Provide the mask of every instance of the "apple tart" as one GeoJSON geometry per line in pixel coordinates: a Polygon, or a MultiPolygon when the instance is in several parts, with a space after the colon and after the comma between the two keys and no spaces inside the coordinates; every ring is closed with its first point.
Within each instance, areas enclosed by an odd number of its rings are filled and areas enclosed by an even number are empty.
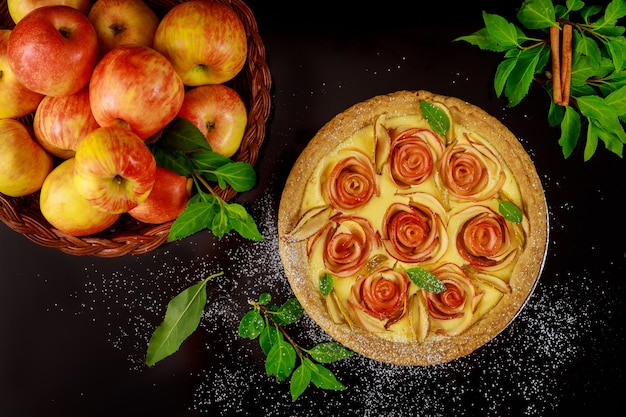
{"type": "Polygon", "coordinates": [[[518,140],[502,123],[479,108],[462,100],[422,91],[403,91],[378,96],[357,104],[340,113],[322,127],[299,156],[290,173],[281,198],[278,217],[279,251],[289,283],[308,315],[335,340],[368,358],[400,365],[428,365],[442,363],[467,355],[496,336],[513,320],[530,296],[542,269],[547,248],[548,216],[542,186],[532,161],[518,140]]]}

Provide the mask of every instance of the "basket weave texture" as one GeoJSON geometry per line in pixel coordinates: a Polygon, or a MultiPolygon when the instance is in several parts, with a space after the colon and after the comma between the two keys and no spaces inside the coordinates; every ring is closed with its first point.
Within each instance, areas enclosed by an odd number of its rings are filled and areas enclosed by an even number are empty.
{"type": "MultiPolygon", "coordinates": [[[[108,258],[118,257],[128,254],[141,254],[155,249],[166,243],[172,222],[156,225],[144,224],[125,214],[110,228],[100,233],[83,237],[72,237],[54,228],[48,223],[39,210],[39,192],[30,195],[16,198],[0,194],[0,219],[10,228],[38,244],[45,247],[56,248],[66,253],[81,256],[89,255],[108,258]]],[[[239,151],[233,156],[233,160],[247,162],[255,166],[265,135],[267,122],[271,108],[271,76],[266,60],[265,48],[258,32],[258,28],[254,15],[246,4],[239,0],[216,0],[230,5],[241,19],[248,34],[248,56],[245,66],[235,78],[227,83],[241,95],[248,108],[248,119],[246,129],[239,151]]],[[[162,18],[168,10],[182,1],[145,1],[162,18]]],[[[8,12],[6,0],[0,3],[0,29],[12,29],[14,24],[8,12]]],[[[235,196],[236,192],[230,188],[223,190],[216,186],[217,193],[227,202],[235,196]]],[[[22,119],[27,124],[32,124],[32,116],[22,119]]]]}

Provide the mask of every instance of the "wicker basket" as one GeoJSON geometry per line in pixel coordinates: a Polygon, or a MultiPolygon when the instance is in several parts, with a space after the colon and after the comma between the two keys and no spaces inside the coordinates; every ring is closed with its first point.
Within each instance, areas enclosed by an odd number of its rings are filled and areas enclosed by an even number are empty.
{"type": "MultiPolygon", "coordinates": [[[[41,246],[55,248],[70,254],[83,256],[88,255],[111,258],[129,254],[146,253],[166,243],[172,222],[156,225],[150,225],[142,223],[125,214],[109,229],[100,233],[84,237],[74,237],[67,235],[52,227],[45,219],[39,209],[39,192],[27,196],[15,198],[6,196],[0,193],[0,219],[9,227],[41,246]]],[[[240,149],[233,158],[238,161],[248,162],[254,165],[265,136],[267,122],[271,108],[271,76],[267,65],[264,45],[259,35],[255,18],[248,6],[240,0],[218,0],[230,5],[241,19],[248,33],[248,58],[245,66],[239,75],[228,84],[240,93],[248,108],[248,122],[240,149]]],[[[160,17],[180,1],[146,1],[160,17]]],[[[0,3],[0,28],[12,29],[14,24],[8,12],[6,0],[0,3]]],[[[227,201],[235,196],[236,192],[230,188],[223,190],[217,188],[222,198],[227,201]]],[[[27,124],[32,123],[32,117],[22,120],[27,124]]]]}

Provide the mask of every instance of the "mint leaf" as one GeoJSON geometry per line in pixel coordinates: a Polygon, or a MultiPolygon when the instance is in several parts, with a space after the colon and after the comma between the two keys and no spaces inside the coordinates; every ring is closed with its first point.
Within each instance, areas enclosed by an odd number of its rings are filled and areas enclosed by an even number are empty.
{"type": "Polygon", "coordinates": [[[271,376],[275,376],[278,382],[283,382],[289,377],[294,369],[296,360],[296,352],[293,346],[289,343],[283,340],[279,340],[271,349],[267,356],[265,364],[266,373],[271,376]]]}
{"type": "Polygon", "coordinates": [[[311,381],[311,373],[310,368],[302,364],[297,368],[296,368],[291,377],[290,384],[290,390],[292,402],[296,401],[300,396],[307,388],[311,381]]]}
{"type": "Polygon", "coordinates": [[[516,223],[521,223],[523,216],[521,211],[516,205],[511,202],[507,200],[499,200],[498,206],[499,212],[505,219],[511,222],[516,223]]]}
{"type": "Polygon", "coordinates": [[[480,48],[480,49],[485,50],[496,52],[502,52],[508,50],[511,46],[504,46],[500,44],[493,39],[485,27],[470,35],[458,37],[454,41],[464,41],[469,43],[480,48]]]}
{"type": "Polygon", "coordinates": [[[433,131],[442,137],[446,135],[450,127],[450,121],[447,115],[441,108],[434,104],[430,102],[426,101],[420,101],[420,109],[423,116],[426,120],[433,131]]]}
{"type": "Polygon", "coordinates": [[[518,60],[517,55],[516,57],[503,60],[497,67],[494,79],[494,85],[495,91],[497,96],[500,97],[503,91],[509,76],[514,69],[518,60]]]}
{"type": "Polygon", "coordinates": [[[237,192],[249,191],[256,184],[256,174],[254,169],[249,163],[241,162],[235,162],[223,165],[213,171],[213,172],[221,188],[225,189],[227,184],[231,186],[237,192]]]}
{"type": "Polygon", "coordinates": [[[215,215],[215,206],[219,207],[216,203],[214,197],[207,201],[202,201],[194,202],[190,200],[185,209],[175,220],[172,225],[168,237],[168,241],[185,238],[203,229],[212,227],[212,220],[215,215]]]}
{"type": "Polygon", "coordinates": [[[191,161],[192,165],[196,169],[200,171],[214,171],[222,166],[233,162],[231,159],[218,153],[214,152],[210,152],[195,152],[191,153],[188,157],[191,161]]]}
{"type": "Polygon", "coordinates": [[[503,47],[509,48],[518,46],[518,31],[515,25],[509,22],[504,18],[498,15],[485,12],[483,12],[483,18],[487,32],[491,36],[494,41],[503,47]]]}
{"type": "Polygon", "coordinates": [[[327,296],[332,292],[333,286],[334,284],[332,275],[327,273],[323,275],[320,279],[319,287],[320,291],[323,296],[327,296]]]}
{"type": "Polygon", "coordinates": [[[565,114],[561,123],[561,135],[558,142],[562,149],[563,154],[565,158],[569,157],[573,151],[579,139],[581,131],[581,119],[579,113],[572,107],[569,106],[565,108],[565,114]]]}
{"type": "Polygon", "coordinates": [[[285,326],[289,324],[293,323],[299,320],[304,314],[304,310],[301,305],[297,298],[289,298],[284,304],[280,306],[278,310],[274,312],[273,317],[274,322],[280,326],[285,326]]]}
{"type": "Polygon", "coordinates": [[[346,388],[343,384],[338,381],[333,373],[328,369],[322,365],[313,363],[310,359],[304,357],[304,364],[311,372],[311,380],[316,387],[328,390],[345,390],[346,388]]]}
{"type": "Polygon", "coordinates": [[[247,212],[245,208],[239,204],[231,203],[224,205],[224,208],[228,218],[229,226],[240,234],[244,238],[254,241],[263,241],[263,237],[259,231],[255,222],[251,215],[247,212]]]}
{"type": "Polygon", "coordinates": [[[540,59],[542,54],[549,53],[549,48],[544,45],[535,48],[522,50],[519,55],[515,66],[510,73],[505,86],[505,94],[509,100],[509,107],[513,107],[519,104],[523,98],[527,95],[540,59]]]}
{"type": "Polygon", "coordinates": [[[263,318],[258,309],[252,309],[247,312],[243,317],[239,324],[238,329],[238,334],[244,338],[253,339],[257,337],[264,331],[266,327],[263,318]]]}
{"type": "Polygon", "coordinates": [[[353,355],[354,352],[346,348],[340,344],[336,342],[324,342],[318,344],[308,351],[312,358],[318,362],[323,363],[330,363],[334,362],[338,360],[347,358],[353,355]]]}
{"type": "Polygon", "coordinates": [[[223,274],[223,272],[212,275],[200,282],[189,287],[176,296],[168,303],[164,320],[160,326],[155,330],[149,342],[146,359],[147,366],[151,366],[161,360],[177,351],[184,340],[195,331],[199,324],[207,300],[206,287],[208,281],[213,278],[223,274]]]}
{"type": "Polygon", "coordinates": [[[331,362],[351,356],[354,353],[335,342],[323,342],[315,346],[310,350],[303,349],[288,335],[283,325],[290,324],[303,317],[304,311],[296,298],[290,298],[281,306],[267,304],[271,299],[271,295],[263,292],[257,301],[249,301],[255,307],[243,317],[240,327],[246,330],[239,333],[248,336],[258,335],[261,348],[266,356],[265,367],[267,375],[276,376],[278,382],[284,382],[291,374],[290,389],[293,401],[297,400],[312,381],[317,388],[335,390],[345,388],[328,369],[313,362],[314,359],[323,362],[331,362]],[[299,367],[295,369],[295,363],[298,356],[301,362],[299,367]],[[264,329],[259,333],[261,322],[265,323],[264,329]],[[249,325],[251,321],[258,322],[257,326],[249,325]],[[256,314],[265,316],[264,320],[258,318],[256,314]],[[255,331],[247,331],[251,326],[255,331]],[[272,324],[268,325],[271,320],[272,324]]]}
{"type": "Polygon", "coordinates": [[[445,284],[438,279],[436,275],[429,271],[425,269],[419,267],[415,267],[406,270],[407,275],[414,284],[420,288],[432,293],[438,293],[442,292],[446,290],[445,284]]]}
{"type": "Polygon", "coordinates": [[[267,356],[273,346],[280,341],[284,340],[283,334],[279,331],[277,327],[273,325],[267,325],[264,329],[259,336],[259,344],[263,352],[267,356]]]}
{"type": "Polygon", "coordinates": [[[517,18],[526,28],[533,29],[542,29],[547,28],[556,24],[555,15],[555,10],[551,0],[525,0],[517,14],[517,18]]]}
{"type": "Polygon", "coordinates": [[[194,124],[187,120],[179,117],[177,117],[166,126],[157,142],[160,146],[185,152],[200,150],[212,151],[212,148],[200,130],[194,124]]]}

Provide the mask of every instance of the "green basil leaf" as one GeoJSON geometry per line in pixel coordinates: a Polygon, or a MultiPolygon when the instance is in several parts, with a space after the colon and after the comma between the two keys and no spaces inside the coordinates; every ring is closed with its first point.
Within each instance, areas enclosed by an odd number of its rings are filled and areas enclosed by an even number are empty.
{"type": "Polygon", "coordinates": [[[292,402],[295,402],[306,389],[311,381],[311,373],[310,369],[303,364],[302,364],[296,368],[291,377],[290,384],[290,390],[292,402]]]}
{"type": "Polygon", "coordinates": [[[420,109],[423,116],[426,120],[433,131],[439,135],[443,137],[446,135],[450,127],[450,121],[446,113],[438,106],[430,102],[426,101],[420,101],[420,109]]]}
{"type": "Polygon", "coordinates": [[[327,273],[320,278],[319,287],[320,291],[323,296],[327,296],[331,293],[334,284],[332,275],[327,273]]]}
{"type": "Polygon", "coordinates": [[[415,267],[406,270],[406,272],[411,281],[417,286],[429,292],[434,293],[440,293],[446,290],[445,285],[431,272],[425,269],[419,267],[415,267]]]}
{"type": "Polygon", "coordinates": [[[499,200],[498,208],[501,215],[507,220],[514,223],[521,223],[523,216],[521,210],[513,203],[507,200],[499,200]]]}
{"type": "Polygon", "coordinates": [[[278,382],[283,382],[290,376],[294,369],[296,360],[296,353],[294,347],[289,343],[285,341],[278,341],[271,349],[266,358],[265,365],[266,373],[271,376],[275,376],[278,382]]]}
{"type": "Polygon", "coordinates": [[[340,344],[336,342],[323,342],[318,344],[308,351],[312,358],[318,362],[323,363],[329,363],[352,356],[354,352],[346,348],[340,344]]]}
{"type": "Polygon", "coordinates": [[[545,29],[556,24],[555,13],[555,9],[551,0],[526,0],[520,8],[516,16],[522,25],[529,29],[545,29]]]}
{"type": "Polygon", "coordinates": [[[216,276],[223,275],[221,273],[210,276],[198,283],[189,287],[170,300],[167,306],[165,317],[162,323],[154,332],[149,342],[146,359],[147,366],[151,366],[161,360],[177,351],[184,340],[195,331],[199,324],[205,307],[207,298],[206,287],[208,281],[216,276]]]}
{"type": "Polygon", "coordinates": [[[238,329],[238,333],[241,337],[249,339],[253,339],[257,337],[263,333],[266,329],[265,322],[259,310],[260,309],[255,308],[248,311],[243,317],[239,324],[238,329]]]}

